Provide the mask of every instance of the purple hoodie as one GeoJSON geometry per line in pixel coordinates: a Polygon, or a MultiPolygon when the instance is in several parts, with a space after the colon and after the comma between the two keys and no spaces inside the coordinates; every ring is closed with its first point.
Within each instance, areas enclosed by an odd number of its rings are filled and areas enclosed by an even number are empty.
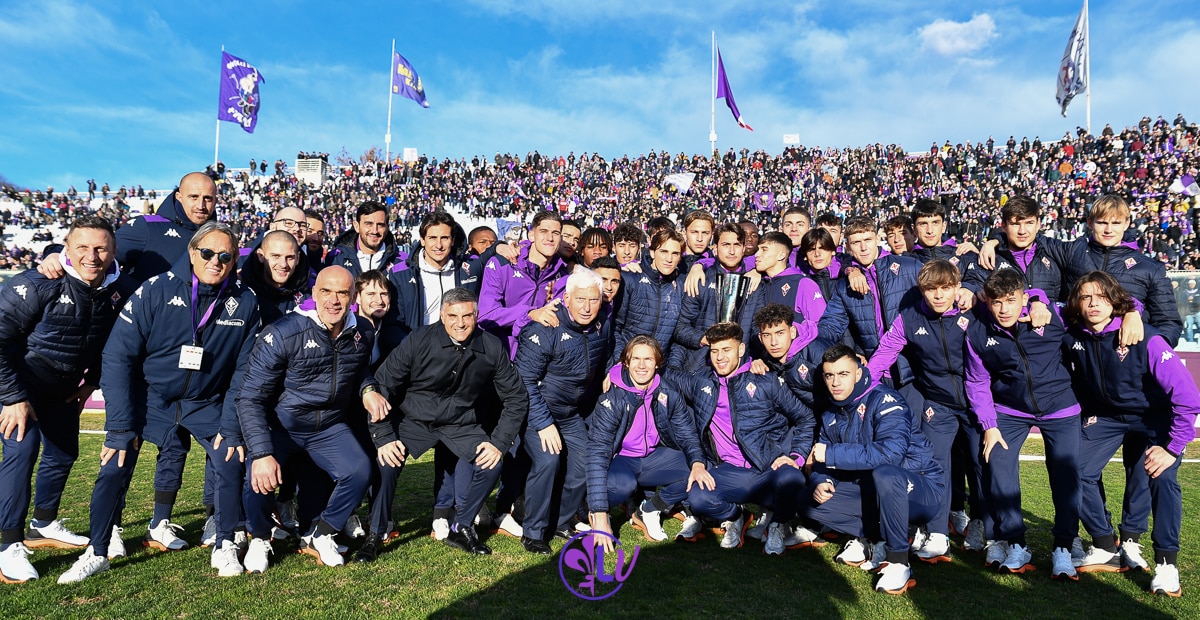
{"type": "Polygon", "coordinates": [[[716,409],[710,424],[711,432],[717,453],[722,462],[728,463],[743,468],[749,468],[754,467],[745,457],[734,435],[728,389],[728,378],[749,371],[751,363],[747,362],[738,368],[728,377],[719,377],[718,382],[719,386],[716,409]]]}
{"type": "Polygon", "coordinates": [[[545,305],[552,299],[561,295],[564,291],[568,273],[562,259],[556,255],[550,258],[545,268],[540,268],[528,260],[530,246],[525,246],[520,250],[516,263],[511,263],[498,256],[490,258],[483,271],[479,301],[479,327],[498,336],[507,343],[510,358],[515,356],[516,340],[521,328],[530,322],[529,312],[545,305]]]}
{"type": "Polygon", "coordinates": [[[635,458],[647,457],[660,444],[660,435],[651,409],[655,393],[660,384],[660,377],[656,374],[648,387],[642,390],[624,381],[621,364],[610,369],[608,377],[613,384],[633,394],[641,394],[643,405],[637,409],[628,431],[622,441],[618,455],[635,458]]]}

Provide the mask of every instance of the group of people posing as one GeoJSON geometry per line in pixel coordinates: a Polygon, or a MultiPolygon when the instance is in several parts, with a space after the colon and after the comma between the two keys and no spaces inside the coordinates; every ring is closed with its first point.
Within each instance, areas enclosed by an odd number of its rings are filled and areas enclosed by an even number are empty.
{"type": "Polygon", "coordinates": [[[1200,410],[1200,393],[1173,348],[1183,327],[1164,267],[1125,244],[1131,211],[1119,196],[1104,196],[1090,205],[1088,237],[1065,243],[1037,234],[1042,209],[1031,197],[1013,196],[1003,205],[996,237],[978,248],[945,239],[947,213],[939,202],[917,199],[910,216],[886,221],[784,210],[775,229],[761,234],[753,222],[718,222],[707,212],[588,230],[548,209],[530,217],[527,240],[504,243],[486,226],[466,232],[445,211],[426,214],[410,252],[398,252],[385,206],[365,201],[332,251],[311,242],[322,218],[293,207],[280,209],[254,247],[241,248],[230,227],[214,220],[216,188],[204,173],[191,173],[157,210],[120,228],[92,215],[76,218],[60,250],[0,290],[0,578],[12,584],[40,577],[28,556],[42,547],[83,549],[59,583],[86,580],[126,553],[122,512],[143,443],[155,444],[154,507],[142,544],[168,552],[188,547],[171,518],[192,440],[206,450],[203,545],[220,577],[268,571],[276,540],[292,538],[322,565],[344,564],[348,538],[362,538],[351,559],[373,562],[393,536],[397,478],[408,459],[433,451],[432,536],[469,554],[490,554],[483,532],[510,534],[531,554],[551,554],[550,542],[593,531],[616,535],[623,520],[652,540],[667,540],[664,521],[681,520],[675,539],[694,542],[714,531],[725,549],[759,538],[768,555],[844,539],[837,561],[877,572],[876,590],[900,595],[915,583],[910,561],[949,562],[952,534],[996,571],[1023,573],[1034,569],[1022,511],[1018,455],[1032,427],[1040,430],[1054,509],[1050,577],[1077,581],[1079,572],[1149,570],[1139,537],[1151,531],[1154,593],[1180,596],[1178,556],[1183,503],[1176,473],[1200,410]],[[77,456],[81,404],[98,386],[105,394],[105,439],[90,508],[90,537],[70,532],[58,514],[64,487],[77,456]],[[1118,527],[1106,507],[1102,471],[1123,449],[1125,499],[1118,527]],[[1092,544],[1081,544],[1080,521],[1092,544]]]}

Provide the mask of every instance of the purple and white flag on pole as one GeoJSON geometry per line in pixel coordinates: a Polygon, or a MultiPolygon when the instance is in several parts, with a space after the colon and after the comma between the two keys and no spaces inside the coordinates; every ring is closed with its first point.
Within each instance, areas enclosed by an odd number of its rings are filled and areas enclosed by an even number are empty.
{"type": "Polygon", "coordinates": [[[426,100],[422,82],[419,76],[408,61],[398,53],[394,53],[391,89],[393,94],[397,94],[415,101],[425,108],[431,107],[426,100]]]}
{"type": "Polygon", "coordinates": [[[1087,82],[1088,74],[1087,68],[1090,61],[1088,45],[1088,15],[1086,1],[1076,21],[1063,55],[1058,74],[1056,99],[1061,108],[1062,117],[1067,117],[1067,108],[1073,98],[1087,90],[1089,86],[1087,82]]]}
{"type": "Polygon", "coordinates": [[[720,99],[724,98],[726,103],[739,126],[747,129],[753,132],[753,128],[744,121],[736,105],[723,64],[720,52],[718,47],[717,53],[718,67],[716,98],[720,99]]]}
{"type": "Polygon", "coordinates": [[[238,123],[246,133],[253,133],[256,125],[260,102],[259,84],[266,81],[254,66],[241,59],[223,51],[222,57],[218,120],[238,123]]]}
{"type": "Polygon", "coordinates": [[[775,194],[772,192],[754,192],[752,195],[752,201],[758,211],[774,211],[775,207],[775,194]]]}

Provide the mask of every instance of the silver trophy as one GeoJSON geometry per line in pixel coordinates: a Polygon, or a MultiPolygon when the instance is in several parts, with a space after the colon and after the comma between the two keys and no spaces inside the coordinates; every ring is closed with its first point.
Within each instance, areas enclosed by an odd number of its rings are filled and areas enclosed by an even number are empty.
{"type": "Polygon", "coordinates": [[[723,322],[736,321],[740,313],[750,285],[750,279],[741,274],[731,273],[718,273],[716,277],[717,309],[717,322],[723,322]]]}

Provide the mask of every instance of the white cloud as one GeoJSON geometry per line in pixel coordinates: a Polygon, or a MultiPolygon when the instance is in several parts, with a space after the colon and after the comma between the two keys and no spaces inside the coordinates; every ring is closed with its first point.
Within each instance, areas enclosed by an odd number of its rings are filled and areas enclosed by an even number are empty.
{"type": "Polygon", "coordinates": [[[969,54],[983,48],[989,41],[997,36],[995,22],[991,16],[985,13],[976,15],[966,22],[956,22],[939,18],[919,30],[919,36],[923,42],[924,47],[944,56],[956,56],[969,54]]]}

